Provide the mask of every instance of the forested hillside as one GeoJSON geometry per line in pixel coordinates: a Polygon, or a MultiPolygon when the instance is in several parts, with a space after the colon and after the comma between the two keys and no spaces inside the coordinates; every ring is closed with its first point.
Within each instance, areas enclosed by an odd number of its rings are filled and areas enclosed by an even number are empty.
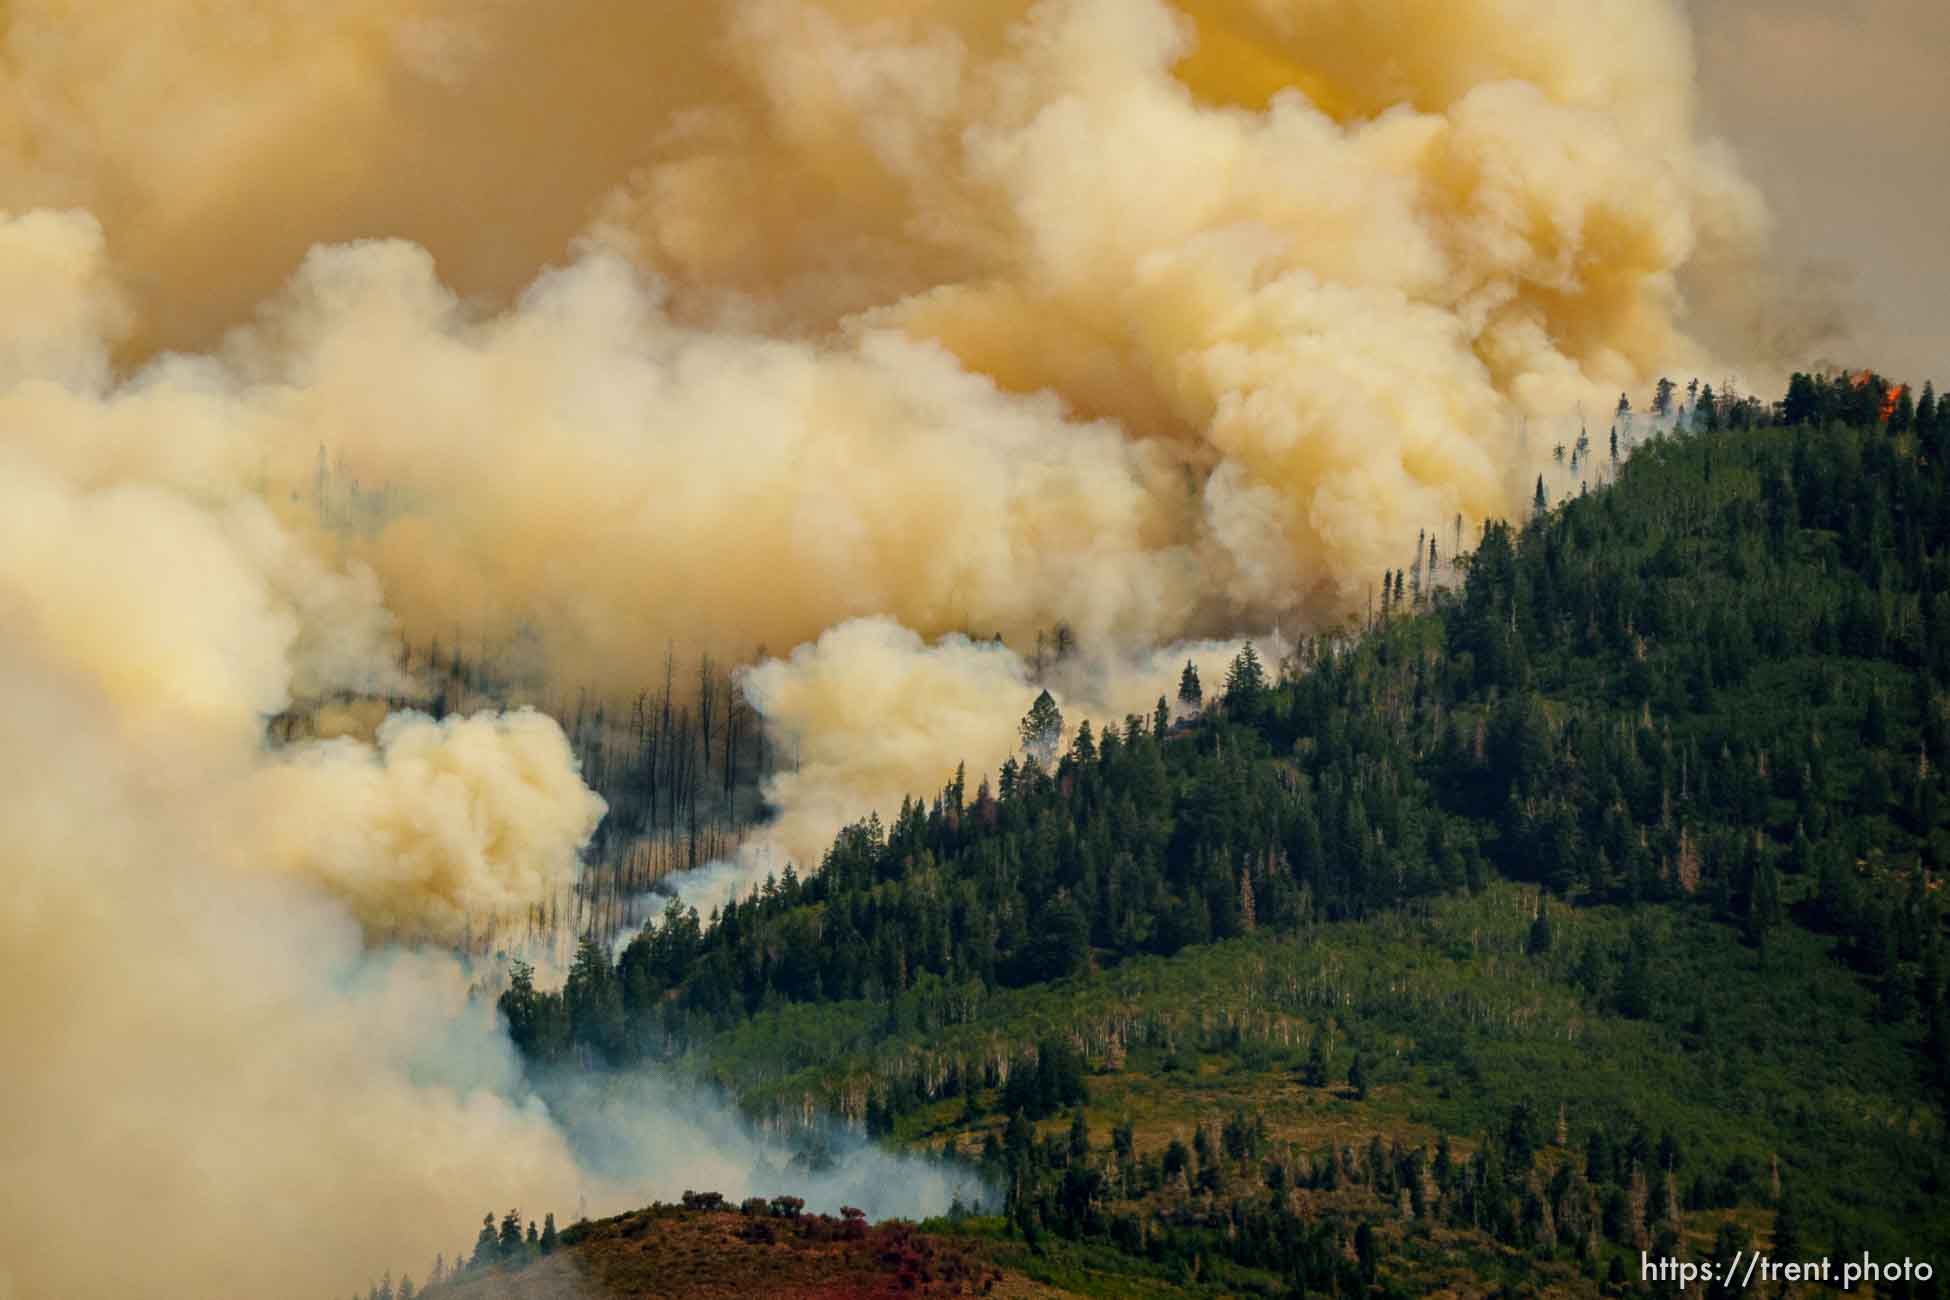
{"type": "Polygon", "coordinates": [[[517,1044],[536,1061],[678,1059],[733,1088],[756,1114],[838,1109],[876,1134],[981,1161],[1006,1199],[1005,1216],[962,1225],[1035,1273],[1088,1288],[1122,1276],[1238,1290],[1406,1285],[1437,1273],[1601,1281],[1649,1249],[1944,1253],[1950,1242],[1943,1117],[1950,1076],[1940,872],[1950,847],[1943,767],[1950,757],[1950,419],[1879,380],[1800,377],[1774,411],[1701,393],[1687,432],[1656,437],[1609,466],[1611,485],[1539,508],[1521,523],[1491,525],[1462,558],[1411,538],[1367,628],[1307,642],[1280,666],[1243,651],[1223,684],[1186,679],[1150,716],[1060,724],[1043,700],[1023,723],[1024,757],[972,791],[965,781],[845,831],[815,872],[784,875],[711,919],[672,908],[612,962],[591,942],[560,995],[538,991],[524,970],[501,1002],[517,1044]]]}

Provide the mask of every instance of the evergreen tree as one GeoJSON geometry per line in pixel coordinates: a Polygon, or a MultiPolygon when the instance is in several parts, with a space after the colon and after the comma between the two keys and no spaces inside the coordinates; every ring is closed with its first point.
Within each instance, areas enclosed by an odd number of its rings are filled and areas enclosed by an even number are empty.
{"type": "Polygon", "coordinates": [[[1267,687],[1264,669],[1252,644],[1248,641],[1241,649],[1228,670],[1225,699],[1227,711],[1248,722],[1256,717],[1267,687]]]}
{"type": "Polygon", "coordinates": [[[1749,893],[1745,925],[1746,934],[1751,942],[1761,943],[1769,930],[1781,922],[1782,908],[1778,875],[1770,855],[1763,855],[1754,871],[1749,893]]]}
{"type": "Polygon", "coordinates": [[[1651,974],[1652,956],[1652,942],[1650,933],[1643,924],[1635,924],[1632,929],[1619,983],[1617,999],[1620,1013],[1630,1018],[1644,1019],[1650,1016],[1652,1007],[1651,974]]]}
{"type": "Polygon", "coordinates": [[[1369,1081],[1363,1053],[1356,1051],[1349,1069],[1348,1083],[1359,1099],[1365,1100],[1368,1095],[1369,1081]]]}
{"type": "Polygon", "coordinates": [[[1314,1088],[1326,1087],[1328,1080],[1328,1066],[1321,1033],[1316,1031],[1312,1037],[1304,1069],[1303,1077],[1307,1086],[1314,1088]]]}
{"type": "Polygon", "coordinates": [[[496,1244],[497,1253],[502,1260],[513,1260],[522,1253],[523,1241],[521,1220],[518,1210],[511,1210],[502,1218],[496,1244]]]}
{"type": "Polygon", "coordinates": [[[1907,433],[1915,426],[1916,416],[1916,404],[1907,385],[1900,389],[1891,411],[1888,427],[1890,433],[1895,434],[1907,433]]]}
{"type": "Polygon", "coordinates": [[[1675,386],[1671,380],[1662,376],[1657,383],[1652,409],[1660,418],[1669,415],[1672,411],[1675,386]]]}
{"type": "Polygon", "coordinates": [[[1189,712],[1196,712],[1202,708],[1202,688],[1197,668],[1194,662],[1188,659],[1181,674],[1178,692],[1178,699],[1182,708],[1189,712]]]}
{"type": "Polygon", "coordinates": [[[1041,765],[1047,768],[1054,758],[1063,728],[1063,717],[1049,691],[1041,691],[1020,724],[1019,729],[1023,750],[1041,765]]]}
{"type": "Polygon", "coordinates": [[[1548,511],[1548,498],[1542,475],[1537,477],[1533,500],[1533,514],[1540,517],[1548,511]]]}
{"type": "Polygon", "coordinates": [[[1095,763],[1097,756],[1097,749],[1090,723],[1087,718],[1079,726],[1071,748],[1071,757],[1080,765],[1095,763]]]}
{"type": "Polygon", "coordinates": [[[1533,957],[1548,954],[1552,945],[1552,933],[1549,918],[1547,900],[1540,896],[1537,911],[1526,940],[1526,952],[1533,957]]]}
{"type": "Polygon", "coordinates": [[[1782,410],[1784,424],[1792,426],[1816,423],[1819,413],[1819,400],[1813,377],[1797,371],[1791,378],[1782,410]]]}
{"type": "Polygon", "coordinates": [[[544,1223],[538,1244],[539,1252],[545,1256],[553,1253],[558,1246],[559,1240],[554,1214],[550,1212],[545,1215],[544,1223]]]}
{"type": "Polygon", "coordinates": [[[498,1237],[496,1232],[494,1217],[490,1211],[484,1217],[470,1263],[471,1267],[477,1269],[486,1267],[494,1262],[498,1254],[498,1237]]]}
{"type": "Polygon", "coordinates": [[[621,989],[605,948],[592,935],[582,938],[564,987],[563,998],[569,1017],[574,1041],[601,1059],[620,1063],[627,1035],[621,989]]]}
{"type": "Polygon", "coordinates": [[[1880,691],[1871,687],[1868,693],[1861,733],[1864,745],[1878,748],[1886,746],[1889,741],[1889,727],[1887,711],[1880,691]]]}
{"type": "Polygon", "coordinates": [[[1089,963],[1089,922],[1073,898],[1065,891],[1039,914],[1035,927],[1035,938],[1030,947],[1024,973],[1024,982],[1033,983],[1061,979],[1085,969],[1089,963]]]}

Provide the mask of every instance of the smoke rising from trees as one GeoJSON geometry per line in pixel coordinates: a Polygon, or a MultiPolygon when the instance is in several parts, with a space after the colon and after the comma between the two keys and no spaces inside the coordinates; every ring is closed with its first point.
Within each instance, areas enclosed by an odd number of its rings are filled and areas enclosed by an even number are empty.
{"type": "Polygon", "coordinates": [[[7,9],[0,100],[0,494],[0,821],[8,825],[0,964],[18,995],[0,1023],[27,1063],[0,1086],[10,1173],[36,1200],[0,1229],[0,1293],[181,1294],[335,1286],[345,1258],[418,1259],[489,1203],[571,1205],[594,1180],[521,1081],[460,965],[417,944],[451,945],[472,915],[538,905],[562,885],[602,813],[556,723],[524,711],[441,720],[401,711],[370,736],[269,747],[267,718],[352,697],[415,700],[400,643],[529,656],[550,689],[633,694],[672,642],[738,662],[770,647],[744,688],[799,763],[773,783],[778,851],[810,862],[836,823],[1009,754],[1036,677],[1024,656],[1037,632],[1066,624],[1085,652],[1045,674],[1070,718],[1142,712],[1177,679],[1184,642],[1328,625],[1356,611],[1422,532],[1518,509],[1536,471],[1518,430],[1704,363],[1680,286],[1689,265],[1754,248],[1766,215],[1725,151],[1696,131],[1690,34],[1672,5],[1304,2],[731,0],[716,3],[88,4],[26,0],[7,9]],[[363,515],[325,509],[326,472],[370,489],[363,515]],[[107,1221],[131,1249],[95,1249],[107,1221]]]}

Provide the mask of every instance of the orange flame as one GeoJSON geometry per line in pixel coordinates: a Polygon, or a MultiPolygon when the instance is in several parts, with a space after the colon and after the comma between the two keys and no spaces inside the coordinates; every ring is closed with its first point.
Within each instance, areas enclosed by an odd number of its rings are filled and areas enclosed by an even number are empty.
{"type": "MultiPolygon", "coordinates": [[[[1887,384],[1879,415],[1879,421],[1886,423],[1893,415],[1903,394],[1907,391],[1907,384],[1887,384]]],[[[1879,377],[1872,371],[1864,369],[1852,376],[1850,381],[1853,387],[1860,389],[1867,386],[1879,377]]]]}

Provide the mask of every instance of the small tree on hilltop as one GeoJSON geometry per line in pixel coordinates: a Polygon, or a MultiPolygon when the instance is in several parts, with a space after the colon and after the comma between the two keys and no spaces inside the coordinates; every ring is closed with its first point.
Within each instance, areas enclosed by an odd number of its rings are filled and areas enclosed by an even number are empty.
{"type": "Polygon", "coordinates": [[[1225,698],[1227,710],[1246,718],[1253,717],[1261,703],[1266,689],[1266,678],[1263,666],[1252,644],[1248,641],[1231,663],[1227,676],[1225,698]]]}
{"type": "Polygon", "coordinates": [[[1062,715],[1049,691],[1043,689],[1020,724],[1020,735],[1024,750],[1046,768],[1050,765],[1060,741],[1063,725],[1062,715]]]}
{"type": "Polygon", "coordinates": [[[494,1218],[491,1211],[484,1215],[483,1224],[478,1236],[471,1260],[471,1267],[482,1268],[492,1263],[496,1257],[498,1242],[494,1218]]]}
{"type": "Polygon", "coordinates": [[[510,1210],[502,1219],[498,1236],[498,1252],[503,1259],[513,1259],[521,1253],[523,1245],[522,1225],[518,1210],[510,1210]]]}

